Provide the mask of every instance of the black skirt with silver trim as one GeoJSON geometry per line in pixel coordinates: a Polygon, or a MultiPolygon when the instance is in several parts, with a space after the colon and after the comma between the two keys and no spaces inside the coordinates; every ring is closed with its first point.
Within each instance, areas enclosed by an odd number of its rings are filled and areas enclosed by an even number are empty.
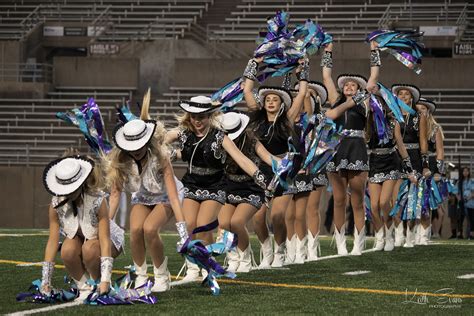
{"type": "Polygon", "coordinates": [[[250,204],[258,209],[262,206],[265,200],[265,195],[263,190],[255,184],[255,183],[252,179],[245,181],[233,181],[227,177],[225,189],[226,193],[226,202],[233,205],[238,205],[244,203],[250,204]]]}
{"type": "Polygon", "coordinates": [[[388,180],[397,180],[401,178],[402,174],[402,167],[400,158],[397,152],[393,152],[388,154],[381,154],[371,153],[369,159],[369,164],[370,168],[369,173],[369,183],[382,183],[388,180]]]}
{"type": "Polygon", "coordinates": [[[324,186],[328,186],[329,182],[326,173],[321,173],[314,176],[312,181],[313,183],[313,190],[319,187],[324,186]]]}
{"type": "Polygon", "coordinates": [[[341,142],[336,154],[332,160],[327,164],[326,169],[329,172],[338,172],[342,170],[357,171],[369,171],[368,157],[365,140],[363,137],[345,137],[341,142]]]}
{"type": "Polygon", "coordinates": [[[224,171],[223,170],[216,173],[209,174],[205,175],[186,172],[186,173],[181,180],[184,186],[184,198],[186,198],[199,201],[213,200],[225,205],[226,199],[224,171]]]}
{"type": "Polygon", "coordinates": [[[304,174],[297,174],[295,178],[294,182],[290,187],[285,193],[290,194],[308,193],[312,191],[314,186],[313,183],[313,176],[304,174]]]}

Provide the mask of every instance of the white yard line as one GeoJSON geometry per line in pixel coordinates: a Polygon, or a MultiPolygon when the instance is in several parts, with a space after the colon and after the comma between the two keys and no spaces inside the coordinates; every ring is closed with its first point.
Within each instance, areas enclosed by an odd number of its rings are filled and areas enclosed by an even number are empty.
{"type": "Polygon", "coordinates": [[[343,273],[343,275],[347,275],[351,276],[367,274],[371,272],[372,271],[364,270],[359,270],[355,271],[352,271],[343,273]]]}
{"type": "Polygon", "coordinates": [[[47,231],[46,233],[0,233],[0,237],[20,237],[37,236],[48,236],[48,235],[47,231]]]}
{"type": "Polygon", "coordinates": [[[442,241],[436,242],[430,241],[428,245],[448,245],[465,246],[474,246],[474,242],[456,242],[442,241]]]}
{"type": "Polygon", "coordinates": [[[37,313],[48,312],[55,310],[67,308],[77,306],[83,304],[82,300],[78,300],[72,302],[61,304],[44,307],[40,308],[22,311],[17,312],[9,314],[5,314],[7,315],[14,316],[28,315],[37,313]]]}

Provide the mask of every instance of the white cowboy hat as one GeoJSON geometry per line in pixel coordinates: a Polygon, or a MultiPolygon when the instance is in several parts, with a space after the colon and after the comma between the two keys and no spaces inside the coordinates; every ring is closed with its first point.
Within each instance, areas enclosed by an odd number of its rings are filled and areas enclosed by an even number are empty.
{"type": "Polygon", "coordinates": [[[66,196],[74,192],[82,186],[94,168],[94,161],[83,156],[71,156],[54,160],[47,165],[43,173],[43,182],[46,189],[49,193],[55,196],[66,196]]]}
{"type": "Polygon", "coordinates": [[[397,95],[400,89],[401,90],[406,90],[410,91],[411,94],[413,99],[413,103],[416,104],[420,98],[421,94],[419,88],[413,85],[405,84],[393,84],[391,88],[393,94],[397,95]]]}
{"type": "Polygon", "coordinates": [[[239,137],[249,124],[250,119],[248,115],[242,113],[234,112],[228,112],[223,114],[220,118],[220,123],[223,129],[227,134],[230,139],[233,140],[239,137]]]}
{"type": "MultiPolygon", "coordinates": [[[[316,81],[309,81],[308,84],[308,88],[311,89],[316,92],[317,96],[319,96],[320,101],[319,105],[321,109],[326,102],[327,102],[328,94],[326,87],[321,83],[316,81]]],[[[311,97],[311,105],[313,109],[313,113],[315,111],[316,103],[317,103],[316,99],[312,94],[311,97]]],[[[295,89],[299,91],[299,83],[295,83],[295,89]]]]}
{"type": "Polygon", "coordinates": [[[211,98],[206,96],[194,96],[196,97],[192,97],[189,101],[180,101],[179,104],[182,110],[186,112],[195,114],[206,113],[219,109],[218,103],[213,102],[211,98]]]}
{"type": "Polygon", "coordinates": [[[365,89],[367,85],[367,79],[364,77],[360,75],[354,74],[342,74],[338,76],[337,81],[337,85],[340,90],[342,90],[346,82],[350,81],[354,81],[355,82],[359,85],[359,89],[365,89]]]}
{"type": "MultiPolygon", "coordinates": [[[[321,105],[322,106],[327,102],[328,94],[326,87],[321,83],[316,81],[309,81],[308,84],[308,88],[311,89],[316,92],[320,99],[321,105]]],[[[296,83],[295,88],[297,90],[299,90],[299,83],[296,83]]]]}
{"type": "Polygon", "coordinates": [[[114,132],[114,141],[117,147],[122,150],[130,152],[138,150],[145,146],[149,142],[153,135],[156,127],[156,121],[152,120],[144,120],[136,119],[128,122],[124,124],[122,123],[116,126],[114,132]]]}
{"type": "Polygon", "coordinates": [[[292,104],[292,97],[291,92],[284,88],[279,87],[261,86],[258,91],[258,93],[259,99],[263,107],[265,103],[265,97],[269,94],[275,94],[279,96],[282,100],[282,102],[287,110],[288,109],[290,108],[292,104]]]}
{"type": "Polygon", "coordinates": [[[417,103],[417,104],[421,104],[427,107],[427,108],[432,115],[436,110],[436,105],[433,101],[423,98],[420,97],[420,98],[417,103]]]}

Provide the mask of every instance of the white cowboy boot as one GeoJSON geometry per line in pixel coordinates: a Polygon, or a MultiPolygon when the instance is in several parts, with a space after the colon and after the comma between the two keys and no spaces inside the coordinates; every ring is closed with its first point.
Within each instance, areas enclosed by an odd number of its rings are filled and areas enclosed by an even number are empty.
{"type": "Polygon", "coordinates": [[[380,251],[384,250],[384,226],[382,226],[375,234],[375,240],[373,248],[376,250],[374,251],[380,251]]]}
{"type": "Polygon", "coordinates": [[[274,256],[273,261],[271,267],[274,268],[279,267],[283,267],[283,266],[285,262],[285,242],[283,242],[279,245],[278,245],[275,240],[274,251],[274,256]]]}
{"type": "Polygon", "coordinates": [[[227,262],[228,266],[227,267],[227,271],[235,273],[237,270],[239,266],[239,254],[236,248],[226,253],[227,262]]]}
{"type": "Polygon", "coordinates": [[[290,241],[287,237],[286,242],[286,250],[285,263],[283,264],[288,265],[293,264],[295,260],[296,250],[296,240],[297,238],[295,233],[291,238],[290,241]]]}
{"type": "Polygon", "coordinates": [[[80,280],[73,279],[79,291],[79,296],[75,299],[78,300],[84,300],[88,297],[91,292],[92,294],[92,288],[87,282],[89,278],[89,276],[86,271],[86,273],[83,274],[80,280]]]}
{"type": "Polygon", "coordinates": [[[307,247],[307,257],[306,261],[314,261],[318,260],[318,251],[320,251],[319,246],[320,248],[319,238],[319,234],[316,234],[316,236],[313,236],[310,230],[308,230],[307,239],[308,240],[307,247]]]}
{"type": "Polygon", "coordinates": [[[253,268],[252,264],[253,260],[253,253],[251,247],[250,243],[244,251],[242,251],[238,248],[237,249],[239,256],[239,264],[238,268],[236,272],[245,273],[250,272],[253,268]]]}
{"type": "Polygon", "coordinates": [[[151,290],[153,292],[164,292],[169,290],[170,288],[170,273],[167,266],[168,261],[168,257],[165,257],[165,258],[161,265],[157,269],[154,265],[154,284],[151,290]]]}
{"type": "Polygon", "coordinates": [[[260,253],[260,263],[259,268],[262,269],[267,269],[271,268],[271,265],[273,261],[274,256],[273,252],[272,241],[271,235],[264,241],[263,245],[261,242],[260,253]]]}
{"type": "Polygon", "coordinates": [[[414,247],[415,237],[414,226],[413,229],[410,229],[409,225],[407,225],[406,236],[405,244],[402,246],[405,248],[410,248],[414,247]]]}
{"type": "Polygon", "coordinates": [[[337,251],[338,255],[348,255],[348,253],[346,245],[345,226],[344,224],[339,232],[335,226],[334,232],[334,236],[336,241],[337,251]]]}
{"type": "Polygon", "coordinates": [[[134,262],[135,272],[136,276],[135,283],[135,288],[137,288],[141,286],[147,282],[148,280],[147,270],[147,266],[146,259],[143,264],[140,266],[138,266],[138,264],[134,262]]]}
{"type": "Polygon", "coordinates": [[[203,268],[199,271],[201,271],[201,281],[203,281],[207,278],[208,274],[207,270],[203,268]]]}
{"type": "Polygon", "coordinates": [[[186,270],[186,274],[182,280],[186,282],[195,281],[199,280],[199,272],[200,270],[197,264],[193,263],[187,259],[185,259],[186,270]]]}
{"type": "Polygon", "coordinates": [[[424,228],[421,224],[419,228],[420,230],[420,236],[419,245],[428,245],[430,231],[431,229],[431,225],[426,228],[424,228]]]}
{"type": "Polygon", "coordinates": [[[297,236],[296,239],[296,250],[294,263],[297,264],[302,264],[305,262],[307,254],[307,236],[305,236],[301,241],[297,236]]]}
{"type": "Polygon", "coordinates": [[[405,241],[404,230],[403,222],[400,222],[398,226],[395,227],[395,237],[394,246],[396,247],[402,247],[405,241]]]}
{"type": "Polygon", "coordinates": [[[365,232],[365,224],[359,233],[356,227],[354,227],[354,241],[353,248],[351,252],[351,255],[355,256],[359,256],[361,255],[363,250],[364,250],[365,240],[366,235],[365,232]]]}
{"type": "Polygon", "coordinates": [[[415,225],[414,230],[415,238],[414,245],[420,245],[421,233],[422,233],[421,231],[422,225],[418,223],[418,224],[415,225]]]}
{"type": "Polygon", "coordinates": [[[385,242],[384,251],[391,251],[393,250],[395,246],[394,241],[394,235],[393,237],[394,229],[394,225],[393,222],[389,229],[388,227],[384,225],[385,231],[385,242]]]}

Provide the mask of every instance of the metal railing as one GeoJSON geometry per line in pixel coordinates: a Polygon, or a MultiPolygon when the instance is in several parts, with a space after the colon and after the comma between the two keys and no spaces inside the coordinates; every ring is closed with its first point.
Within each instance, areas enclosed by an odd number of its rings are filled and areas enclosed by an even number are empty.
{"type": "Polygon", "coordinates": [[[21,28],[21,38],[22,40],[26,38],[32,29],[34,29],[36,25],[42,21],[41,13],[41,9],[42,5],[40,4],[27,16],[20,22],[21,28]]]}
{"type": "Polygon", "coordinates": [[[214,32],[213,27],[219,26],[219,24],[209,24],[204,28],[198,25],[192,25],[192,28],[204,39],[206,44],[208,48],[212,49],[215,54],[221,56],[230,58],[234,57],[241,58],[248,58],[249,56],[244,52],[231,45],[226,42],[224,37],[214,32]]]}
{"type": "Polygon", "coordinates": [[[384,28],[388,28],[389,26],[388,24],[390,17],[391,8],[392,4],[390,3],[387,7],[385,11],[382,15],[378,23],[379,28],[383,29],[384,28]]]}
{"type": "Polygon", "coordinates": [[[53,67],[51,64],[35,63],[4,63],[0,65],[0,81],[32,82],[52,82],[53,67]]]}
{"type": "Polygon", "coordinates": [[[389,23],[395,21],[397,23],[399,19],[407,17],[406,21],[412,24],[416,21],[424,20],[439,23],[444,21],[446,24],[453,20],[449,17],[453,14],[460,12],[456,25],[462,17],[464,11],[467,18],[467,9],[468,3],[451,3],[447,1],[443,3],[412,3],[411,1],[400,4],[389,4],[380,18],[378,24],[380,28],[385,28],[389,27],[389,23]],[[426,10],[438,10],[431,16],[426,18],[426,10]],[[424,9],[420,11],[416,11],[416,9],[424,9]]]}
{"type": "Polygon", "coordinates": [[[456,40],[459,41],[460,41],[463,36],[468,24],[468,4],[466,3],[458,18],[456,22],[457,30],[456,40]]]}
{"type": "Polygon", "coordinates": [[[92,37],[88,44],[90,44],[94,43],[100,35],[105,34],[105,33],[110,26],[110,17],[111,5],[108,5],[92,22],[90,26],[93,31],[92,32],[91,37],[92,37]]]}

